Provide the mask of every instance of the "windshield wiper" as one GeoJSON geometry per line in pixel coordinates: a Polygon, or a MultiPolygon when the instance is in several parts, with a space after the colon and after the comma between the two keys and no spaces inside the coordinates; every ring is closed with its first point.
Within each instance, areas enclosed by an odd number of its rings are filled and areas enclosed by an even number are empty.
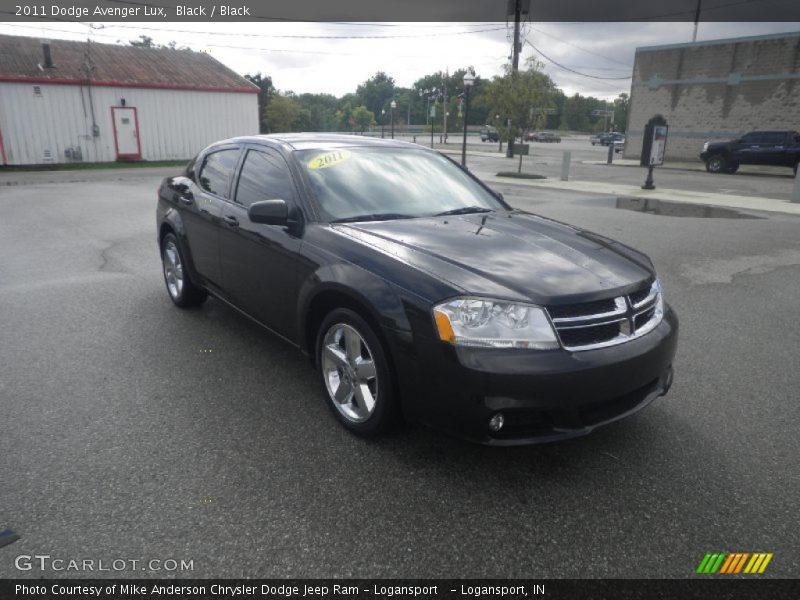
{"type": "Polygon", "coordinates": [[[353,215],[355,216],[346,217],[329,221],[332,223],[341,223],[365,221],[379,221],[384,220],[407,219],[414,218],[414,215],[395,213],[372,213],[374,214],[353,215]]]}
{"type": "Polygon", "coordinates": [[[476,213],[482,213],[493,212],[493,210],[485,207],[477,206],[468,206],[454,209],[437,213],[432,216],[441,216],[456,215],[476,213]]]}

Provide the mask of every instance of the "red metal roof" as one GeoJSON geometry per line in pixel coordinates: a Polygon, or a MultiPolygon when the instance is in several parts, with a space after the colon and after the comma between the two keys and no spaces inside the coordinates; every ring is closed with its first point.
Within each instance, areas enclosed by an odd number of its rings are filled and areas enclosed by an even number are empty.
{"type": "Polygon", "coordinates": [[[61,84],[75,84],[86,81],[86,69],[87,59],[93,66],[91,81],[93,85],[235,92],[258,92],[257,87],[209,55],[189,50],[158,49],[119,45],[58,40],[49,40],[53,67],[45,69],[41,38],[0,35],[0,81],[61,84]]]}

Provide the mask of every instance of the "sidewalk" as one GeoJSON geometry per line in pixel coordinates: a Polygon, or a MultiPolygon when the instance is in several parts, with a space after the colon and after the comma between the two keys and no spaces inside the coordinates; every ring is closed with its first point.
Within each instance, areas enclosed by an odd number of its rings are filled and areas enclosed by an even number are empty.
{"type": "Polygon", "coordinates": [[[770,198],[659,188],[652,190],[643,190],[640,186],[608,182],[588,181],[563,181],[556,179],[529,180],[499,177],[491,173],[477,172],[474,174],[487,183],[499,183],[523,186],[566,190],[567,191],[641,198],[650,198],[669,201],[750,210],[782,213],[800,216],[800,203],[794,203],[784,200],[770,198]]]}

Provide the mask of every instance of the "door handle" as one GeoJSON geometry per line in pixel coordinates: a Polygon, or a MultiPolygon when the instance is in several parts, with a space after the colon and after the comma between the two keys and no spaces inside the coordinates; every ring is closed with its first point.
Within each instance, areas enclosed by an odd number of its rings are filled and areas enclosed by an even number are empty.
{"type": "Polygon", "coordinates": [[[223,219],[225,223],[232,227],[238,227],[239,223],[238,219],[234,216],[229,215],[225,215],[223,219]]]}
{"type": "Polygon", "coordinates": [[[193,204],[194,198],[192,192],[188,191],[180,195],[179,198],[182,203],[186,205],[190,205],[193,204]]]}

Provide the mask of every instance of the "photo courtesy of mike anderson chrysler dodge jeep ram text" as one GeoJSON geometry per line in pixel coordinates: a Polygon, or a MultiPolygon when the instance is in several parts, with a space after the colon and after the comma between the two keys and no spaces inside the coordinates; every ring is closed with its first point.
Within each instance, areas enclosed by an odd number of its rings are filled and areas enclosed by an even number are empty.
{"type": "Polygon", "coordinates": [[[199,306],[211,293],[308,354],[319,372],[322,395],[341,424],[354,433],[375,436],[403,417],[482,443],[506,445],[572,438],[636,412],[671,388],[679,320],[664,299],[662,287],[648,256],[611,239],[508,206],[501,197],[447,157],[414,144],[361,137],[318,134],[279,134],[228,139],[205,148],[180,175],[166,178],[158,191],[157,236],[168,294],[177,307],[199,306]]]}

